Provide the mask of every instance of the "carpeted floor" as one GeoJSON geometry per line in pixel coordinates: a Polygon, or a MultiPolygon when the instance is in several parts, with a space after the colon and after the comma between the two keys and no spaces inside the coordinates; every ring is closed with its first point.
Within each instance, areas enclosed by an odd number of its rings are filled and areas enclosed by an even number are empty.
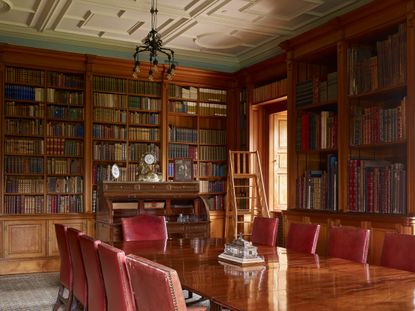
{"type": "Polygon", "coordinates": [[[57,295],[59,284],[59,273],[37,273],[35,274],[25,274],[0,276],[0,311],[51,311],[53,307],[57,295]]]}
{"type": "MultiPolygon", "coordinates": [[[[43,273],[25,274],[0,276],[0,311],[51,311],[55,302],[57,296],[59,284],[59,273],[43,273]]],[[[203,301],[203,302],[195,305],[199,305],[205,306],[209,309],[209,301],[203,301]]],[[[197,300],[201,296],[194,295],[193,300],[197,300]]]]}

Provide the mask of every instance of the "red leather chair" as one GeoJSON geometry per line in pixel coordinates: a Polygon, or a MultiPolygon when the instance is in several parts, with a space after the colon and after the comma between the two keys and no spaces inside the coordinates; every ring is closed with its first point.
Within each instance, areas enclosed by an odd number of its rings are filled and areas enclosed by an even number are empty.
{"type": "Polygon", "coordinates": [[[120,219],[122,223],[123,237],[124,241],[155,240],[163,240],[167,239],[167,229],[165,220],[165,216],[158,216],[142,214],[137,216],[125,218],[120,219]]]}
{"type": "Polygon", "coordinates": [[[64,304],[65,310],[69,310],[72,302],[72,266],[67,237],[67,227],[61,224],[55,224],[55,230],[57,241],[60,257],[60,284],[56,301],[53,310],[54,311],[58,310],[64,304]],[[68,297],[65,299],[64,294],[65,288],[68,292],[68,297]]]}
{"type": "Polygon", "coordinates": [[[289,229],[286,244],[286,248],[296,251],[306,253],[315,254],[319,233],[320,225],[316,224],[291,223],[289,229]]]}
{"type": "Polygon", "coordinates": [[[84,234],[84,233],[74,228],[68,228],[67,231],[68,242],[69,246],[69,250],[72,262],[73,280],[73,297],[72,301],[71,310],[75,310],[80,307],[79,304],[81,304],[84,309],[87,309],[87,284],[84,266],[82,255],[80,247],[79,237],[84,234]]]}
{"type": "Polygon", "coordinates": [[[402,234],[394,233],[385,234],[380,263],[383,266],[408,271],[415,272],[415,236],[413,235],[402,234]]]}
{"type": "Polygon", "coordinates": [[[354,261],[361,263],[367,263],[367,258],[369,243],[370,230],[366,229],[359,228],[353,227],[331,227],[329,230],[328,256],[346,259],[354,261]]]}
{"type": "Polygon", "coordinates": [[[90,237],[86,235],[81,235],[79,239],[80,239],[80,244],[87,282],[88,298],[88,311],[106,311],[106,304],[105,289],[104,284],[98,252],[98,246],[101,242],[90,237]]]}
{"type": "Polygon", "coordinates": [[[104,243],[98,244],[98,252],[101,264],[107,300],[107,310],[128,311],[135,311],[136,309],[125,264],[125,253],[121,250],[104,243]]]}
{"type": "Polygon", "coordinates": [[[252,244],[258,244],[272,246],[276,245],[278,229],[278,218],[270,218],[257,216],[254,218],[251,239],[252,244]]]}
{"type": "Polygon", "coordinates": [[[177,272],[172,269],[139,256],[129,255],[126,259],[127,268],[131,284],[135,299],[137,310],[144,311],[183,311],[187,310],[202,311],[207,309],[204,307],[186,307],[181,285],[177,272]]]}

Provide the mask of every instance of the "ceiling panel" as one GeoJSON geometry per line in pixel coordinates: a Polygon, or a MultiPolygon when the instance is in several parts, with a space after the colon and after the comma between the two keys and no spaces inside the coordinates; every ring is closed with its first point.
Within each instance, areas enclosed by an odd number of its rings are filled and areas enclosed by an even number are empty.
{"type": "MultiPolygon", "coordinates": [[[[164,46],[174,48],[179,65],[190,63],[194,66],[200,60],[201,68],[209,67],[209,61],[214,68],[219,68],[224,71],[234,71],[282,52],[277,46],[280,42],[360,5],[370,2],[369,0],[176,0],[158,0],[157,28],[162,37],[164,46]]],[[[69,42],[77,46],[77,52],[82,45],[87,53],[92,50],[96,54],[104,55],[113,47],[113,54],[128,55],[133,52],[135,45],[140,43],[151,29],[150,16],[150,0],[0,0],[0,40],[7,43],[12,37],[14,43],[20,39],[24,44],[29,37],[31,42],[43,42],[59,44],[60,39],[68,49],[69,42]]]]}

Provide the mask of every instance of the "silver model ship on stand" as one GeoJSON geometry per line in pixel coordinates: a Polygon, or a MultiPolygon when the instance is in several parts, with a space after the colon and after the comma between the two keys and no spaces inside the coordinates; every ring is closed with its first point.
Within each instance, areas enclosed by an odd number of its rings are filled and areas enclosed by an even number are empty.
{"type": "Polygon", "coordinates": [[[218,256],[219,260],[235,264],[242,265],[253,265],[265,263],[263,257],[259,256],[257,252],[257,247],[253,246],[252,242],[244,240],[242,237],[242,234],[240,234],[237,239],[234,240],[230,243],[226,243],[225,246],[224,252],[218,256]]]}

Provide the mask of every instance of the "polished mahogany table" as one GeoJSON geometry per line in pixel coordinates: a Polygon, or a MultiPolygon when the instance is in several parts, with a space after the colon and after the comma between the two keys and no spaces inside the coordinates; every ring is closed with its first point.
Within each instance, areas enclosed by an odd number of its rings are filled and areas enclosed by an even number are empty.
{"type": "Polygon", "coordinates": [[[242,267],[219,262],[217,257],[223,250],[223,239],[182,239],[178,240],[134,242],[121,242],[114,244],[125,251],[126,255],[135,254],[163,264],[177,270],[183,287],[211,300],[211,310],[220,310],[222,306],[231,310],[366,310],[415,310],[415,273],[358,263],[336,258],[320,258],[316,255],[303,254],[281,248],[258,246],[258,253],[265,258],[265,264],[260,266],[242,267]]]}

